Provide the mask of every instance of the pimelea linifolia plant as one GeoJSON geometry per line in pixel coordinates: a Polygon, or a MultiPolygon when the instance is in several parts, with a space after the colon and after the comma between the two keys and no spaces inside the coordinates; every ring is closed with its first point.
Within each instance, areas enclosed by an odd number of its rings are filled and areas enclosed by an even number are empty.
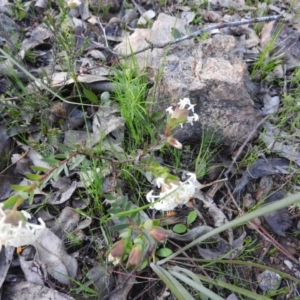
{"type": "MultiPolygon", "coordinates": [[[[135,227],[140,233],[137,238],[132,224],[124,231],[120,235],[121,240],[117,241],[108,252],[108,261],[116,265],[122,263],[127,257],[127,262],[126,267],[137,268],[141,267],[147,244],[151,243],[164,243],[168,237],[168,232],[163,228],[159,226],[159,221],[149,219],[140,225],[135,227]]],[[[194,194],[196,190],[200,185],[194,173],[188,173],[189,178],[183,182],[177,177],[171,174],[167,168],[163,167],[156,162],[152,162],[147,168],[153,173],[156,178],[157,187],[160,188],[160,193],[155,196],[153,190],[147,193],[146,198],[148,202],[153,203],[149,208],[165,212],[172,211],[177,207],[187,204],[189,200],[194,194]]],[[[172,107],[167,108],[168,115],[164,135],[163,141],[181,150],[182,145],[172,134],[173,130],[178,126],[183,126],[184,123],[192,124],[199,119],[198,115],[194,112],[194,107],[189,98],[179,99],[178,105],[174,108],[172,107]]]]}

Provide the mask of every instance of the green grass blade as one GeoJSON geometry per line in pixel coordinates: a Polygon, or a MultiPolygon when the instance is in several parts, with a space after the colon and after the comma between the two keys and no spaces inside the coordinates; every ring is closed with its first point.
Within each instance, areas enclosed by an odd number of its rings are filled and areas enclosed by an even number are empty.
{"type": "Polygon", "coordinates": [[[287,197],[283,199],[266,205],[258,209],[247,214],[237,218],[227,223],[222,226],[211,231],[196,239],[195,240],[179,250],[168,257],[157,262],[158,265],[161,265],[174,258],[183,252],[211,237],[224,231],[228,229],[236,227],[241,225],[257,217],[262,216],[266,214],[291,205],[300,201],[300,193],[298,193],[287,197]]]}
{"type": "MultiPolygon", "coordinates": [[[[189,285],[193,288],[211,299],[216,300],[223,300],[225,299],[221,297],[209,289],[203,286],[202,283],[197,282],[191,279],[185,275],[173,270],[170,270],[170,274],[171,274],[185,283],[189,285]]],[[[201,299],[205,299],[203,298],[201,297],[201,299]]]]}
{"type": "Polygon", "coordinates": [[[264,300],[271,300],[271,298],[261,295],[255,293],[245,289],[232,285],[220,280],[212,280],[202,275],[198,274],[199,278],[203,281],[205,281],[210,284],[214,284],[213,285],[225,288],[235,293],[242,295],[247,296],[247,299],[264,300]]]}
{"type": "Polygon", "coordinates": [[[179,281],[174,278],[168,271],[163,268],[158,266],[155,264],[151,263],[150,266],[152,269],[166,285],[174,294],[178,300],[195,300],[195,298],[181,285],[179,281]]]}

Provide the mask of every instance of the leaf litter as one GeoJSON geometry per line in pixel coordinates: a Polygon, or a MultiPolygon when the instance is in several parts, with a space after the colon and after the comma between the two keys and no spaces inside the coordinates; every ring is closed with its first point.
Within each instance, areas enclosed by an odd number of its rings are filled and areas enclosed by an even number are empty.
{"type": "MultiPolygon", "coordinates": [[[[96,288],[98,297],[105,299],[122,299],[143,294],[138,290],[134,291],[137,281],[136,277],[114,273],[112,268],[103,264],[103,253],[108,250],[104,229],[84,211],[98,197],[102,198],[105,209],[119,209],[118,202],[105,199],[104,193],[116,192],[116,177],[115,160],[126,161],[132,159],[139,163],[139,155],[135,158],[127,155],[124,142],[128,135],[128,125],[120,114],[120,107],[110,99],[99,104],[97,94],[115,91],[112,79],[117,76],[111,66],[122,52],[122,42],[128,47],[128,35],[131,42],[130,51],[139,51],[150,44],[148,38],[153,48],[147,52],[154,56],[161,51],[154,46],[173,38],[172,33],[180,36],[199,29],[200,23],[196,23],[197,15],[202,16],[206,23],[240,21],[245,12],[250,13],[254,11],[262,15],[264,11],[283,15],[285,22],[292,22],[294,11],[270,5],[247,6],[244,1],[210,1],[210,11],[198,6],[195,13],[194,8],[176,2],[176,6],[155,4],[151,9],[145,1],[133,2],[132,8],[126,9],[123,17],[118,0],[105,3],[112,14],[107,18],[106,14],[93,9],[86,0],[81,6],[70,10],[68,17],[68,34],[77,41],[73,50],[82,50],[74,64],[74,73],[66,72],[67,49],[55,54],[53,33],[41,19],[30,14],[30,10],[26,11],[29,26],[18,53],[24,63],[31,51],[35,56],[25,62],[25,71],[15,67],[7,61],[1,71],[4,96],[1,100],[0,152],[1,158],[1,178],[0,197],[2,202],[14,194],[13,185],[29,186],[34,182],[24,178],[34,166],[50,170],[62,160],[53,159],[54,155],[65,153],[67,160],[76,147],[78,152],[74,159],[61,164],[47,181],[34,190],[34,207],[46,206],[35,212],[36,216],[43,216],[49,228],[33,245],[26,248],[18,257],[10,247],[4,247],[0,253],[1,283],[4,298],[15,299],[26,296],[33,300],[43,289],[44,297],[54,297],[58,299],[72,299],[86,291],[83,286],[96,288]],[[17,91],[8,89],[12,84],[16,88],[15,76],[30,96],[35,96],[40,103],[30,114],[24,114],[20,124],[13,121],[12,115],[20,104],[21,94],[17,91]],[[60,136],[52,139],[38,128],[29,130],[30,123],[37,122],[36,112],[50,122],[52,128],[58,128],[60,136]],[[12,260],[17,261],[25,279],[15,283],[10,272],[12,260]],[[48,94],[41,83],[46,83],[50,87],[69,96],[62,102],[48,94]],[[93,169],[90,162],[100,142],[103,155],[98,156],[103,165],[93,169]],[[86,97],[85,102],[78,99],[75,90],[77,83],[86,97]],[[103,192],[92,196],[87,193],[97,184],[103,192]],[[161,12],[178,14],[176,30],[171,31],[175,18],[161,12]],[[29,80],[26,72],[42,75],[37,81],[29,80]],[[66,295],[69,288],[74,286],[74,282],[80,282],[81,286],[73,289],[72,297],[66,295]],[[161,18],[165,23],[162,31],[157,23],[150,25],[161,18]],[[93,241],[99,249],[99,254],[88,245],[93,241]],[[80,246],[72,245],[72,237],[80,240],[80,246]],[[21,133],[26,134],[28,145],[22,143],[21,133]],[[54,282],[57,286],[57,292],[51,288],[54,282]],[[80,164],[86,165],[84,171],[79,169],[80,164]],[[234,9],[236,14],[229,14],[229,9],[234,9]],[[82,252],[91,258],[84,260],[82,252]],[[218,6],[223,7],[224,11],[218,10],[218,6]],[[93,93],[84,93],[85,89],[93,93]]],[[[296,192],[299,186],[290,179],[298,173],[299,158],[297,138],[278,128],[275,118],[271,118],[260,132],[259,139],[251,142],[255,149],[262,140],[269,152],[267,158],[258,158],[246,168],[242,166],[235,169],[229,183],[234,186],[230,192],[241,202],[245,194],[255,195],[257,178],[274,178],[269,185],[270,192],[265,194],[264,203],[282,199],[287,191],[274,192],[281,186],[289,183],[291,192],[296,192]]],[[[299,64],[299,25],[296,20],[293,26],[283,25],[274,46],[268,53],[267,61],[276,65],[271,71],[254,74],[253,78],[259,82],[247,87],[256,99],[255,106],[265,115],[280,113],[284,93],[271,81],[288,77],[299,64]]],[[[235,218],[237,210],[228,196],[225,185],[221,183],[214,191],[199,192],[194,195],[195,207],[202,216],[186,234],[177,235],[172,230],[169,237],[180,242],[187,242],[235,218]]],[[[222,28],[207,34],[209,38],[215,35],[233,35],[237,46],[236,53],[246,59],[251,57],[248,63],[249,69],[254,69],[259,53],[263,53],[274,34],[279,21],[263,24],[260,37],[251,24],[226,29],[222,28]]],[[[210,260],[238,258],[245,249],[246,232],[230,229],[223,236],[214,235],[214,241],[204,247],[197,246],[199,257],[210,260]]],[[[293,237],[293,219],[286,208],[263,216],[272,232],[294,244],[288,250],[293,253],[298,241],[293,237]]],[[[1,33],[8,48],[15,51],[8,38],[12,31],[17,35],[27,22],[18,19],[18,14],[2,15],[1,33]]],[[[121,189],[116,193],[122,199],[124,192],[131,200],[125,204],[124,212],[139,208],[134,201],[134,193],[124,178],[119,177],[121,189]]],[[[210,164],[212,168],[218,164],[227,165],[235,147],[233,143],[224,147],[225,153],[220,152],[212,158],[210,164]]],[[[193,170],[192,161],[196,159],[187,147],[180,162],[181,170],[193,170]]],[[[125,225],[126,220],[114,216],[107,227],[125,225]]],[[[33,5],[45,15],[47,7],[43,1],[38,1],[33,5]]],[[[283,260],[282,256],[276,255],[266,262],[273,266],[283,260]]],[[[147,53],[143,52],[137,58],[140,66],[146,64],[147,53]]],[[[134,221],[146,220],[151,216],[139,211],[134,221]]],[[[162,162],[167,165],[175,162],[161,151],[162,162]]],[[[273,288],[260,282],[261,289],[265,292],[273,288]]],[[[212,173],[208,172],[201,180],[211,180],[212,173]]],[[[185,216],[190,207],[176,212],[185,216]]],[[[153,292],[152,284],[148,283],[144,285],[153,292]]],[[[4,2],[0,8],[10,10],[4,2]]],[[[25,201],[26,208],[32,208],[25,201]]],[[[173,168],[174,175],[179,171],[173,168]]],[[[22,278],[20,271],[17,278],[22,278]]],[[[248,154],[243,151],[242,157],[248,154]]],[[[49,12],[54,13],[55,7],[49,12]]],[[[97,211],[98,216],[104,217],[97,211]]]]}

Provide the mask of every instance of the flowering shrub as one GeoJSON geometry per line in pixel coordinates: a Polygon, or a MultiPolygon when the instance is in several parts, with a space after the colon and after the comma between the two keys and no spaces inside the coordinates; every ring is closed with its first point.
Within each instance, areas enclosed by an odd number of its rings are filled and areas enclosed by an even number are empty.
{"type": "MultiPolygon", "coordinates": [[[[189,200],[194,194],[197,188],[201,188],[201,184],[197,181],[195,173],[186,173],[189,177],[187,180],[182,182],[179,178],[171,174],[168,168],[162,166],[156,161],[147,161],[147,168],[156,178],[156,185],[160,189],[160,193],[155,195],[153,190],[147,193],[146,198],[151,204],[150,208],[162,211],[172,211],[177,207],[187,204],[189,200]]],[[[153,243],[164,243],[168,237],[168,231],[159,226],[159,221],[149,219],[138,227],[141,232],[138,237],[133,240],[133,245],[123,239],[114,244],[108,254],[108,261],[116,265],[122,263],[125,257],[128,257],[126,267],[139,268],[142,262],[146,245],[152,240],[153,243]]],[[[172,132],[177,126],[181,126],[185,123],[192,124],[199,119],[198,115],[194,112],[194,106],[188,98],[182,98],[179,102],[176,108],[170,107],[166,109],[168,116],[164,136],[164,140],[169,144],[181,150],[182,145],[177,139],[172,136],[172,132]]],[[[123,233],[119,236],[124,239],[123,233]]],[[[126,238],[130,240],[130,238],[127,234],[126,238]]],[[[112,211],[115,211],[115,207],[112,211]]]]}

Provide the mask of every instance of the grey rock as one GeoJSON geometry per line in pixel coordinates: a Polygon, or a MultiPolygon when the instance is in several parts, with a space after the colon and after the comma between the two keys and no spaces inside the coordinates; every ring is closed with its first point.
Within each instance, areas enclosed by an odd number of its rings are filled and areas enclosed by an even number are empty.
{"type": "Polygon", "coordinates": [[[204,130],[210,132],[220,142],[228,146],[233,142],[242,143],[261,119],[260,112],[254,108],[254,104],[246,88],[250,80],[248,74],[246,66],[236,53],[236,45],[234,37],[219,35],[195,45],[173,45],[166,54],[158,51],[151,56],[148,69],[150,78],[154,83],[163,69],[159,82],[149,93],[149,100],[155,99],[154,109],[165,109],[172,104],[176,104],[180,98],[189,97],[195,106],[195,111],[199,116],[199,122],[195,122],[193,126],[186,124],[181,128],[176,129],[175,135],[181,143],[198,143],[204,130]]]}
{"type": "Polygon", "coordinates": [[[259,287],[263,290],[264,293],[269,292],[267,291],[273,290],[273,291],[278,289],[281,283],[281,279],[280,275],[268,270],[265,270],[265,271],[258,275],[257,278],[259,287]]]}
{"type": "Polygon", "coordinates": [[[5,43],[6,42],[9,48],[14,49],[15,44],[17,41],[20,35],[20,28],[13,20],[13,19],[6,15],[2,13],[0,13],[0,33],[1,43],[5,43]]]}

